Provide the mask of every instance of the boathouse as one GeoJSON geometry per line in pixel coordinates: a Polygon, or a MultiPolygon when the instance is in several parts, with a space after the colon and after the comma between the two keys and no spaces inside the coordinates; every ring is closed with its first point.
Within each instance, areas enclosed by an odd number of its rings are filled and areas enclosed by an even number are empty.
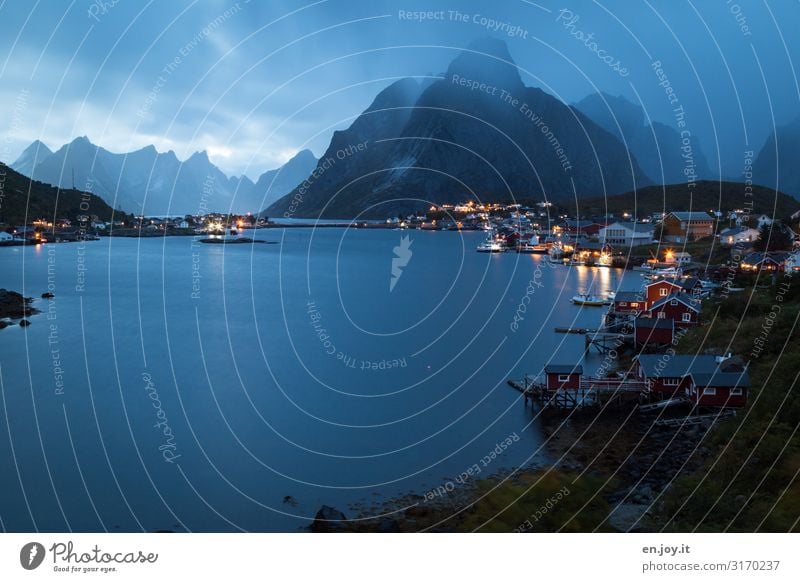
{"type": "Polygon", "coordinates": [[[746,370],[735,372],[722,372],[718,370],[713,373],[694,373],[690,374],[691,384],[688,390],[688,397],[698,406],[721,407],[741,407],[745,405],[747,400],[747,393],[750,385],[749,376],[746,370]]]}
{"type": "Polygon", "coordinates": [[[673,319],[663,319],[644,317],[637,317],[634,322],[634,335],[635,343],[637,348],[658,348],[668,346],[672,344],[674,337],[675,325],[673,319]]]}
{"type": "Polygon", "coordinates": [[[669,398],[677,396],[688,399],[699,406],[720,407],[740,407],[746,404],[749,379],[745,368],[738,362],[738,358],[726,358],[710,355],[687,355],[667,353],[651,355],[641,354],[634,358],[634,372],[639,379],[645,382],[648,391],[656,398],[669,398]]]}
{"type": "Polygon", "coordinates": [[[614,296],[613,311],[617,314],[638,314],[644,311],[646,307],[645,299],[637,292],[621,291],[614,296]]]}
{"type": "Polygon", "coordinates": [[[698,317],[700,309],[700,302],[695,298],[691,297],[685,293],[684,292],[674,293],[652,304],[647,311],[647,314],[654,319],[669,319],[673,320],[675,326],[684,328],[698,325],[698,317]]]}
{"type": "Polygon", "coordinates": [[[546,379],[546,387],[548,391],[555,391],[561,389],[566,389],[575,390],[579,389],[583,372],[581,365],[554,365],[552,364],[545,366],[544,371],[546,379]]]}

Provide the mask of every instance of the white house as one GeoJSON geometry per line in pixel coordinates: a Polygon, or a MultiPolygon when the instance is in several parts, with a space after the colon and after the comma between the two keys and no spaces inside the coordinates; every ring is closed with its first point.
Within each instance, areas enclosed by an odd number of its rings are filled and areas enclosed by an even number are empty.
{"type": "Polygon", "coordinates": [[[760,233],[758,229],[741,226],[736,226],[738,227],[726,228],[719,233],[719,238],[721,246],[732,246],[737,244],[752,243],[758,239],[760,233]]]}
{"type": "Polygon", "coordinates": [[[614,222],[600,229],[598,235],[601,242],[614,246],[637,246],[653,243],[654,224],[631,222],[614,222]]]}
{"type": "Polygon", "coordinates": [[[757,220],[758,228],[765,226],[771,225],[773,221],[768,215],[764,214],[763,214],[759,216],[757,220]]]}

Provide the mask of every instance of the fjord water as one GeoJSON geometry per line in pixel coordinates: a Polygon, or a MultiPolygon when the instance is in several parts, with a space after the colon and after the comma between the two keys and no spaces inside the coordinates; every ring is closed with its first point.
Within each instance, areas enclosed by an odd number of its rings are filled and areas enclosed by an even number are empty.
{"type": "MultiPolygon", "coordinates": [[[[478,478],[517,466],[552,465],[538,421],[505,380],[540,371],[546,362],[575,363],[583,354],[582,336],[553,334],[554,326],[597,326],[602,310],[572,306],[568,299],[577,292],[637,288],[638,277],[615,270],[546,265],[540,256],[476,254],[483,233],[291,228],[257,231],[255,236],[278,244],[204,245],[185,237],[139,239],[107,238],[92,243],[0,248],[0,286],[37,297],[52,289],[55,299],[35,301],[41,312],[27,329],[13,326],[0,331],[0,424],[1,526],[7,531],[183,531],[293,531],[307,526],[323,503],[355,515],[354,503],[367,507],[410,491],[421,495],[469,470],[478,478]],[[513,443],[493,459],[495,445],[513,435],[513,443]],[[408,261],[399,260],[391,290],[394,249],[408,261]]],[[[601,356],[590,356],[586,367],[602,362],[601,356]]]]}

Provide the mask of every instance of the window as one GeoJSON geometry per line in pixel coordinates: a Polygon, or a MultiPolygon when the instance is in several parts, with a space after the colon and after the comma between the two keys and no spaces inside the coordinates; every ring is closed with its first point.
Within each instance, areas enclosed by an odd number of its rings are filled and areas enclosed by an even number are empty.
{"type": "Polygon", "coordinates": [[[659,289],[659,296],[664,297],[668,295],[668,289],[664,288],[660,288],[662,289],[659,289]]]}
{"type": "Polygon", "coordinates": [[[741,387],[731,388],[730,395],[733,396],[740,396],[744,393],[741,387]]]}
{"type": "Polygon", "coordinates": [[[561,374],[559,375],[558,376],[558,381],[561,382],[565,382],[569,381],[570,377],[570,375],[568,374],[561,374]]]}
{"type": "Polygon", "coordinates": [[[682,321],[685,322],[691,322],[691,314],[690,312],[686,312],[682,314],[682,321]]]}
{"type": "Polygon", "coordinates": [[[660,319],[665,319],[666,315],[665,312],[661,311],[663,312],[658,312],[657,318],[660,319]]]}
{"type": "Polygon", "coordinates": [[[680,383],[680,379],[676,378],[664,378],[663,383],[666,386],[678,386],[680,383]]]}
{"type": "Polygon", "coordinates": [[[632,302],[630,306],[633,308],[637,308],[638,306],[638,302],[634,302],[633,304],[632,302]]]}
{"type": "Polygon", "coordinates": [[[621,302],[619,303],[621,307],[625,307],[627,306],[627,302],[621,302]]]}
{"type": "Polygon", "coordinates": [[[670,303],[673,306],[677,306],[678,304],[678,303],[677,299],[672,299],[670,303]]]}
{"type": "Polygon", "coordinates": [[[716,395],[716,388],[712,387],[708,387],[704,388],[703,393],[705,395],[712,396],[716,395]]]}

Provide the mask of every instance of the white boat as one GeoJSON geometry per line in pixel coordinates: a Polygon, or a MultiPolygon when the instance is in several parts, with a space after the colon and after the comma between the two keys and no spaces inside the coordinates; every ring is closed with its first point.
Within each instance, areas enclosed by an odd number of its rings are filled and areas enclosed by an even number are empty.
{"type": "Polygon", "coordinates": [[[610,300],[604,297],[596,295],[586,294],[579,294],[572,297],[571,301],[573,304],[587,306],[601,306],[608,305],[612,302],[610,300]]]}
{"type": "Polygon", "coordinates": [[[505,245],[499,242],[495,239],[491,233],[490,233],[486,240],[480,244],[476,248],[477,252],[493,253],[504,252],[507,250],[505,245]]]}

